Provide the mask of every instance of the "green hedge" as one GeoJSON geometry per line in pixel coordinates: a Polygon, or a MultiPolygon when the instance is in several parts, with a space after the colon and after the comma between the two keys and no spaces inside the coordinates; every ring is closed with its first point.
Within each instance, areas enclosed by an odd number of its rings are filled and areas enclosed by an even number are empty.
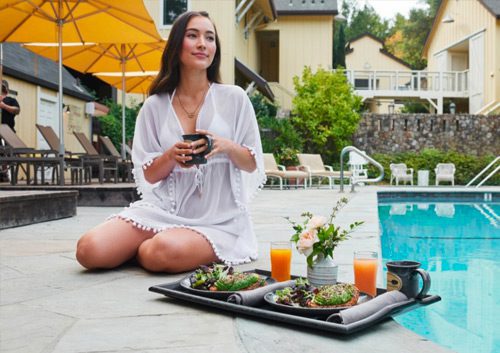
{"type": "MultiPolygon", "coordinates": [[[[435,176],[434,169],[438,163],[452,163],[456,166],[455,179],[455,185],[465,185],[495,158],[494,156],[487,156],[477,157],[469,155],[465,155],[454,151],[446,152],[433,149],[425,149],[420,152],[403,152],[390,155],[384,154],[374,153],[373,158],[383,165],[385,174],[384,179],[388,184],[390,180],[390,172],[389,165],[392,163],[406,163],[407,166],[414,169],[414,182],[417,182],[417,170],[430,170],[429,182],[431,186],[435,184],[435,176]]],[[[488,180],[484,185],[500,185],[500,175],[497,175],[488,180]]],[[[372,178],[379,174],[378,169],[370,165],[369,168],[369,173],[372,178]]],[[[489,174],[485,172],[484,176],[489,174]]]]}

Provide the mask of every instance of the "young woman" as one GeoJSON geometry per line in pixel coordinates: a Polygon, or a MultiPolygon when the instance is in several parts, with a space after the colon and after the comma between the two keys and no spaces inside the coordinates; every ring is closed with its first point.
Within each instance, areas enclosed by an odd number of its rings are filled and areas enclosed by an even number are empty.
{"type": "Polygon", "coordinates": [[[221,50],[215,26],[206,12],[187,12],[180,16],[173,25],[162,59],[160,71],[150,89],[150,95],[143,105],[136,122],[133,150],[134,176],[142,199],[88,232],[78,242],[76,256],[81,265],[89,269],[113,268],[134,257],[147,270],[157,272],[179,272],[193,269],[202,264],[218,261],[234,264],[249,262],[257,258],[257,245],[247,207],[248,201],[265,180],[259,131],[252,106],[244,91],[236,86],[220,84],[219,73],[221,50]],[[192,158],[188,154],[204,152],[206,148],[204,139],[183,143],[182,135],[196,132],[210,136],[213,148],[207,155],[207,164],[191,166],[184,163],[192,158]]]}

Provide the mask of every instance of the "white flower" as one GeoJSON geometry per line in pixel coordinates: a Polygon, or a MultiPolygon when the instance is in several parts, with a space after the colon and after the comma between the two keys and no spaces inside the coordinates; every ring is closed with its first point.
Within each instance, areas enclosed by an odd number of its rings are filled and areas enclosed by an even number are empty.
{"type": "Polygon", "coordinates": [[[304,230],[300,235],[299,239],[297,243],[297,248],[298,252],[304,254],[305,256],[309,256],[312,253],[313,249],[313,245],[319,240],[317,236],[317,231],[312,229],[308,229],[310,230],[304,230]]]}
{"type": "Polygon", "coordinates": [[[327,221],[326,217],[322,216],[313,216],[308,222],[306,228],[309,229],[318,229],[322,227],[326,224],[327,221]]]}

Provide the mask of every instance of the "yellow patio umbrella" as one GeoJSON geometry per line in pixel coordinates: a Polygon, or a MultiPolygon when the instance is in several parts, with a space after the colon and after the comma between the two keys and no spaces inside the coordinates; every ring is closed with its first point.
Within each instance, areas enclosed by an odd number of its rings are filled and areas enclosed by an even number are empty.
{"type": "MultiPolygon", "coordinates": [[[[130,43],[153,42],[161,40],[154,23],[147,11],[142,0],[2,0],[0,4],[0,42],[51,42],[58,43],[59,83],[59,94],[58,98],[59,120],[60,154],[64,154],[64,136],[62,102],[63,89],[62,84],[62,42],[79,43],[130,43]]],[[[64,179],[60,177],[62,184],[64,179]]]]}
{"type": "MultiPolygon", "coordinates": [[[[149,88],[152,82],[157,75],[159,71],[146,71],[142,72],[125,72],[125,91],[128,93],[133,93],[147,95],[149,91],[149,88]]],[[[103,81],[123,91],[122,74],[114,72],[101,72],[99,73],[94,73],[94,75],[103,81]]]]}
{"type": "MultiPolygon", "coordinates": [[[[114,76],[114,82],[119,77],[120,85],[115,82],[112,85],[122,90],[122,156],[125,160],[125,109],[123,105],[125,101],[125,92],[133,92],[126,87],[133,87],[137,89],[136,92],[144,93],[148,90],[140,90],[135,81],[143,80],[154,74],[150,73],[153,70],[158,70],[161,60],[162,53],[166,43],[163,39],[152,43],[125,43],[103,44],[94,44],[82,45],[78,43],[63,43],[64,51],[62,58],[64,65],[84,73],[93,73],[106,71],[114,76]],[[132,76],[127,74],[134,71],[136,74],[132,76]],[[134,76],[133,82],[128,80],[134,76]],[[132,86],[127,85],[128,81],[132,86]]],[[[38,54],[51,59],[55,59],[58,54],[58,45],[55,43],[25,43],[24,47],[38,54]]]]}

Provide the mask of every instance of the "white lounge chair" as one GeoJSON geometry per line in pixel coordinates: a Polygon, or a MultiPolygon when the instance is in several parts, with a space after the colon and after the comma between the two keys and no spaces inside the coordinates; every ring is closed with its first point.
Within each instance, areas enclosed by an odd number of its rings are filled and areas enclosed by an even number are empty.
{"type": "MultiPolygon", "coordinates": [[[[299,167],[307,173],[309,177],[309,183],[312,187],[312,178],[318,178],[318,188],[323,178],[327,178],[329,182],[329,188],[332,189],[334,184],[334,179],[340,180],[340,171],[334,171],[332,166],[324,165],[320,154],[296,154],[300,165],[299,167]]],[[[348,171],[344,171],[344,178],[350,180],[352,176],[352,172],[348,171]]]]}
{"type": "Polygon", "coordinates": [[[452,163],[438,163],[435,169],[436,181],[436,186],[439,185],[439,182],[450,182],[454,187],[454,183],[455,165],[452,163]]]}
{"type": "Polygon", "coordinates": [[[264,166],[266,177],[270,178],[274,178],[278,179],[281,191],[284,185],[291,180],[295,181],[296,186],[300,186],[301,180],[305,190],[307,187],[307,180],[309,176],[306,172],[298,170],[296,171],[292,171],[286,170],[285,166],[277,164],[273,154],[271,153],[263,153],[264,161],[264,166]]]}
{"type": "Polygon", "coordinates": [[[399,182],[410,182],[411,185],[413,185],[413,168],[408,168],[405,163],[401,163],[393,164],[395,163],[391,164],[390,165],[391,176],[390,178],[390,182],[391,186],[394,180],[397,186],[398,184],[399,186],[399,182]]]}

